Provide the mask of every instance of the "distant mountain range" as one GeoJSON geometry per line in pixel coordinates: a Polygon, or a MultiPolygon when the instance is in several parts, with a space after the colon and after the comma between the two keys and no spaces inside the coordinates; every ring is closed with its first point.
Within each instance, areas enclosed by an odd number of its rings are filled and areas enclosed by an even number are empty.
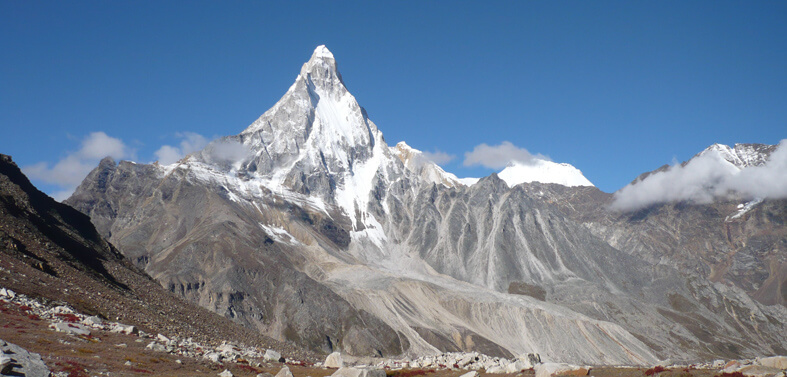
{"type": "MultiPolygon", "coordinates": [[[[440,351],[473,350],[493,355],[540,354],[543,360],[593,364],[651,364],[666,358],[689,361],[787,353],[787,202],[730,196],[709,203],[669,202],[623,212],[609,209],[617,197],[598,190],[573,166],[540,159],[512,164],[500,173],[476,180],[458,179],[403,142],[389,147],[381,132],[345,86],[332,53],[322,45],[313,54],[282,99],[240,134],[219,139],[171,166],[104,159],[65,203],[88,215],[98,231],[122,253],[171,292],[273,338],[292,341],[316,351],[365,355],[434,354],[440,351]]],[[[736,168],[763,164],[776,146],[737,145],[733,148],[715,145],[700,154],[717,153],[736,168]]],[[[670,169],[666,168],[639,177],[637,183],[670,169]]]]}

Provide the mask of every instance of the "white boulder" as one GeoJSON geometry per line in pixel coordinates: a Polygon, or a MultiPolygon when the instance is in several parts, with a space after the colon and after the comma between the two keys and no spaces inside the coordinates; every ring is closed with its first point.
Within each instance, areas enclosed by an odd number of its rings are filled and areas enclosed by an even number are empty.
{"type": "Polygon", "coordinates": [[[218,374],[221,377],[234,377],[233,373],[227,369],[224,370],[224,371],[218,374]]]}
{"type": "Polygon", "coordinates": [[[281,355],[279,352],[269,349],[268,349],[263,356],[263,360],[270,362],[277,362],[281,359],[281,355]]]}
{"type": "Polygon", "coordinates": [[[75,323],[58,322],[50,324],[50,328],[53,328],[55,331],[62,332],[73,335],[81,335],[85,336],[90,335],[90,331],[83,325],[75,323]]]}
{"type": "Polygon", "coordinates": [[[776,368],[784,370],[787,369],[787,356],[775,356],[763,358],[759,360],[760,365],[768,367],[776,368]]]}
{"type": "Polygon", "coordinates": [[[11,299],[15,298],[16,295],[15,292],[9,289],[5,288],[0,288],[0,296],[3,296],[11,299]]]}
{"type": "Polygon", "coordinates": [[[131,325],[126,325],[118,323],[115,323],[110,330],[110,332],[115,333],[122,333],[128,335],[134,334],[138,334],[140,332],[139,331],[135,326],[131,325]]]}
{"type": "Polygon", "coordinates": [[[526,361],[521,359],[517,359],[506,366],[505,371],[507,373],[517,373],[523,370],[532,368],[532,366],[529,361],[526,361]]]}
{"type": "Polygon", "coordinates": [[[82,320],[81,323],[88,326],[95,327],[100,327],[103,325],[103,321],[100,317],[94,316],[89,316],[82,320]]]}
{"type": "Polygon", "coordinates": [[[480,374],[476,371],[471,371],[469,372],[464,374],[458,377],[478,377],[479,375],[480,374]]]}
{"type": "Polygon", "coordinates": [[[285,365],[275,376],[276,377],[294,377],[288,366],[285,365]]]}
{"type": "Polygon", "coordinates": [[[542,363],[544,364],[539,364],[534,367],[536,373],[534,377],[552,377],[562,375],[582,376],[588,374],[590,368],[574,365],[562,363],[542,363]]]}
{"type": "Polygon", "coordinates": [[[324,363],[324,367],[331,368],[341,368],[345,365],[342,358],[341,353],[337,352],[333,352],[327,356],[324,363]]]}
{"type": "Polygon", "coordinates": [[[507,369],[503,367],[498,365],[495,365],[485,369],[486,373],[493,374],[500,374],[507,373],[506,370],[507,369]]]}
{"type": "Polygon", "coordinates": [[[782,369],[767,366],[759,365],[751,365],[743,367],[739,370],[744,376],[753,377],[773,377],[782,372],[782,369]]]}
{"type": "Polygon", "coordinates": [[[378,368],[342,367],[335,372],[330,376],[335,377],[386,377],[386,374],[384,370],[378,368]]]}

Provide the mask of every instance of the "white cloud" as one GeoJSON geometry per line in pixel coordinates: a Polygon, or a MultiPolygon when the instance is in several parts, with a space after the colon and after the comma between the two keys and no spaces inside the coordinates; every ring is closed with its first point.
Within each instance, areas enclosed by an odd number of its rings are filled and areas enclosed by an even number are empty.
{"type": "Polygon", "coordinates": [[[715,199],[735,193],[747,199],[758,198],[787,198],[787,139],[782,141],[764,165],[739,169],[721,158],[718,154],[709,153],[690,160],[685,166],[675,165],[665,171],[652,174],[641,181],[627,186],[615,193],[615,199],[610,208],[617,210],[628,211],[640,209],[656,204],[681,201],[696,203],[709,203],[715,199]]]}
{"type": "Polygon", "coordinates": [[[215,161],[223,163],[232,163],[241,161],[248,157],[251,153],[248,147],[236,140],[226,138],[224,139],[220,139],[211,143],[209,149],[210,157],[215,161]]]}
{"type": "Polygon", "coordinates": [[[448,154],[448,153],[437,150],[434,152],[422,152],[423,157],[428,160],[436,164],[441,165],[449,162],[453,160],[456,156],[452,154],[448,154]]]}
{"type": "Polygon", "coordinates": [[[68,197],[90,171],[96,167],[100,159],[108,156],[117,159],[133,157],[134,152],[119,139],[109,136],[103,132],[92,132],[83,139],[79,150],[69,153],[51,167],[48,162],[41,162],[21,168],[31,180],[36,180],[59,187],[61,189],[55,193],[56,199],[61,200],[68,197]]]}
{"type": "Polygon", "coordinates": [[[99,160],[105,157],[109,156],[115,159],[123,158],[131,155],[129,148],[119,139],[111,137],[103,132],[92,132],[83,140],[81,148],[76,155],[81,159],[86,160],[99,160]]]}
{"type": "Polygon", "coordinates": [[[208,140],[203,136],[199,134],[191,132],[181,132],[176,134],[177,137],[181,139],[179,146],[164,145],[155,152],[154,152],[160,164],[164,165],[168,165],[176,162],[185,156],[193,152],[201,150],[208,144],[208,140]]]}
{"type": "Polygon", "coordinates": [[[510,162],[515,161],[523,163],[529,163],[536,159],[550,160],[547,157],[539,154],[535,155],[532,154],[524,148],[520,148],[507,141],[503,141],[500,145],[490,146],[484,143],[478,145],[470,152],[465,152],[465,159],[463,163],[464,166],[472,166],[479,165],[493,169],[501,169],[507,166],[510,162]]]}

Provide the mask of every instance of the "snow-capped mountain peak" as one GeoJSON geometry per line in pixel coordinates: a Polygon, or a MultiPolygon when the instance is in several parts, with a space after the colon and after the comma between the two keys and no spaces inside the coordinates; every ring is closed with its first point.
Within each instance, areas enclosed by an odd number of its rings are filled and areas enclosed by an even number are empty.
{"type": "Polygon", "coordinates": [[[762,144],[744,144],[738,143],[731,147],[727,145],[715,143],[701,152],[696,157],[714,155],[724,160],[739,170],[748,167],[762,165],[766,163],[771,153],[775,150],[775,146],[762,144]]]}
{"type": "Polygon", "coordinates": [[[566,163],[558,163],[542,159],[534,159],[527,163],[513,161],[502,171],[497,175],[511,187],[521,183],[530,182],[555,183],[570,187],[577,186],[594,186],[582,173],[578,168],[566,163]]]}

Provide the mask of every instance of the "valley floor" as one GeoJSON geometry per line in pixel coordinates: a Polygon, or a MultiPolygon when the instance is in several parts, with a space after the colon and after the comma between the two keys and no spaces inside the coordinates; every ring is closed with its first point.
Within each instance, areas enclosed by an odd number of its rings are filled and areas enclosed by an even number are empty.
{"type": "MultiPolygon", "coordinates": [[[[158,352],[146,348],[151,339],[106,331],[92,331],[88,337],[58,332],[50,328],[48,321],[30,313],[27,308],[16,303],[0,300],[0,339],[13,343],[31,352],[38,353],[55,376],[81,377],[94,376],[136,376],[145,375],[168,376],[216,376],[227,369],[235,376],[256,376],[261,373],[277,374],[285,363],[262,363],[258,366],[252,366],[242,360],[238,362],[214,363],[203,358],[195,358],[163,352],[158,352]]],[[[402,369],[385,371],[388,377],[457,377],[469,372],[465,370],[402,369]]],[[[288,361],[287,365],[295,377],[325,377],[334,373],[335,369],[315,367],[309,362],[299,361],[288,361]]],[[[635,377],[646,376],[647,369],[623,367],[599,367],[591,370],[589,375],[599,377],[635,377]]],[[[658,374],[659,377],[716,377],[722,373],[717,369],[672,368],[658,374]]],[[[532,369],[516,374],[490,374],[481,372],[480,377],[528,377],[536,375],[532,369]]]]}

